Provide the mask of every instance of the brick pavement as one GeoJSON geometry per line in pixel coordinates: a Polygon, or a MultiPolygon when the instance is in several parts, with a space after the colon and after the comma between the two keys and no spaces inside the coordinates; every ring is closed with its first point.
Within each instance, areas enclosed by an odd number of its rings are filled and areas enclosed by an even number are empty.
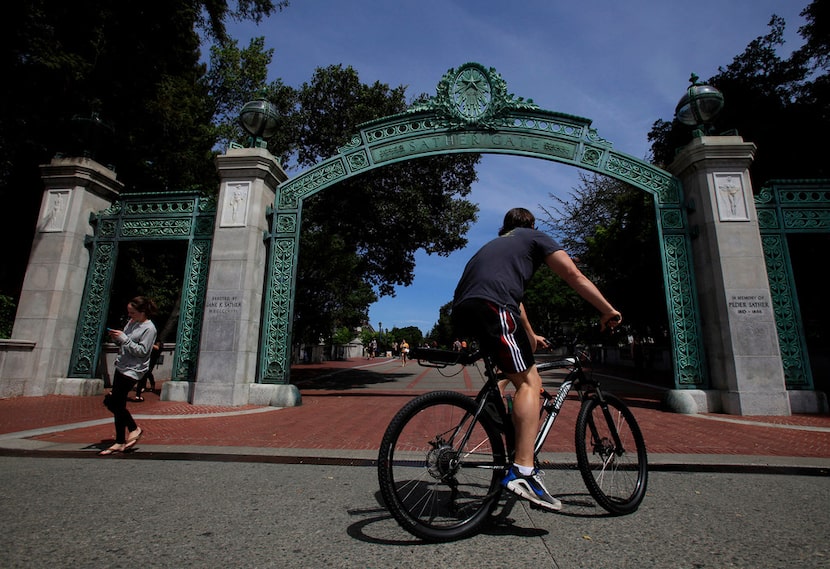
{"type": "MultiPolygon", "coordinates": [[[[182,402],[160,401],[158,394],[148,394],[144,403],[130,403],[130,409],[146,433],[139,445],[149,451],[155,446],[255,447],[266,449],[376,451],[384,430],[396,411],[415,395],[433,389],[458,389],[473,394],[481,384],[476,368],[437,371],[410,364],[404,368],[396,361],[359,359],[316,366],[296,366],[291,376],[302,392],[303,405],[291,408],[195,406],[182,402]]],[[[741,417],[714,414],[682,415],[661,410],[659,391],[634,383],[602,381],[613,386],[610,390],[624,397],[632,407],[643,431],[650,454],[760,456],[830,459],[830,415],[797,415],[789,417],[741,417]]],[[[111,416],[101,403],[101,397],[44,396],[0,399],[0,436],[38,429],[47,430],[26,437],[33,440],[85,448],[113,441],[111,416]]],[[[573,453],[573,432],[578,405],[566,403],[544,451],[573,453]]]]}

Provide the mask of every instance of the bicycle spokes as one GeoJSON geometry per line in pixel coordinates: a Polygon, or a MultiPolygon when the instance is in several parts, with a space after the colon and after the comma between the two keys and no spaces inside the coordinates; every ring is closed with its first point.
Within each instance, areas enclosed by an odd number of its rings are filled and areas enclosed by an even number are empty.
{"type": "Polygon", "coordinates": [[[456,539],[469,533],[486,520],[495,505],[501,473],[505,467],[505,455],[500,435],[487,421],[473,420],[476,407],[473,401],[460,395],[439,392],[423,396],[412,401],[393,420],[384,436],[379,457],[379,477],[384,499],[390,511],[401,524],[414,534],[432,540],[456,539]]]}
{"type": "Polygon", "coordinates": [[[592,397],[584,402],[577,421],[576,443],[578,464],[587,487],[599,504],[612,513],[618,514],[629,513],[637,509],[644,495],[647,477],[647,464],[645,444],[638,426],[628,407],[614,396],[606,395],[604,402],[592,397]]]}

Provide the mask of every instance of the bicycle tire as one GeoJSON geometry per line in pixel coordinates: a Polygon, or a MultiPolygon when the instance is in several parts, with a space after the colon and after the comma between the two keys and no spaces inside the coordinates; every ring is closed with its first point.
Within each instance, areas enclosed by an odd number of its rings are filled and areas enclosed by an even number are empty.
{"type": "Polygon", "coordinates": [[[637,510],[646,494],[648,472],[646,446],[641,430],[628,406],[615,396],[604,394],[605,405],[596,397],[590,397],[584,400],[577,418],[575,438],[577,461],[582,477],[590,493],[600,506],[615,515],[629,514],[637,510]],[[616,429],[623,448],[617,449],[611,428],[616,429]]]}
{"type": "Polygon", "coordinates": [[[478,531],[489,518],[497,504],[501,488],[500,483],[506,469],[506,456],[500,430],[489,417],[483,414],[477,419],[464,450],[457,447],[477,407],[473,399],[456,392],[438,391],[422,395],[412,400],[399,411],[390,423],[382,439],[378,462],[378,478],[382,496],[389,511],[399,524],[410,533],[426,541],[449,541],[464,538],[478,531]]]}

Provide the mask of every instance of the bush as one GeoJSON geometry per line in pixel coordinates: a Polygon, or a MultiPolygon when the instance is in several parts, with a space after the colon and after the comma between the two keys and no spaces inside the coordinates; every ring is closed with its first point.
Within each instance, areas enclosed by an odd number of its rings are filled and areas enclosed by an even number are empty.
{"type": "Polygon", "coordinates": [[[355,335],[353,331],[346,327],[340,327],[335,333],[332,338],[335,345],[344,345],[350,343],[354,339],[355,335]]]}

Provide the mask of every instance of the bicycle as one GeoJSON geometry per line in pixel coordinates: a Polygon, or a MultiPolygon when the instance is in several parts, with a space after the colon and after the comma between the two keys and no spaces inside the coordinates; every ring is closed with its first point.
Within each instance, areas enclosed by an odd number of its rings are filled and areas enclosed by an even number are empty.
{"type": "MultiPolygon", "coordinates": [[[[386,507],[401,526],[415,536],[428,541],[447,541],[465,538],[479,531],[493,516],[502,490],[501,481],[512,461],[515,441],[508,399],[504,399],[498,384],[500,378],[490,357],[480,352],[469,354],[430,348],[415,348],[410,355],[422,366],[441,368],[456,364],[464,366],[483,360],[486,383],[475,398],[453,391],[433,391],[414,398],[397,413],[384,433],[378,457],[378,480],[386,507]]],[[[540,467],[539,454],[569,393],[576,389],[581,406],[577,417],[575,434],[577,465],[589,492],[599,505],[613,515],[629,514],[637,510],[645,495],[648,475],[646,448],[641,430],[628,406],[618,398],[602,391],[597,380],[583,372],[581,360],[588,357],[583,353],[549,362],[536,362],[539,372],[563,368],[569,371],[555,396],[543,389],[540,398],[540,427],[534,446],[535,467],[540,467]]]]}

